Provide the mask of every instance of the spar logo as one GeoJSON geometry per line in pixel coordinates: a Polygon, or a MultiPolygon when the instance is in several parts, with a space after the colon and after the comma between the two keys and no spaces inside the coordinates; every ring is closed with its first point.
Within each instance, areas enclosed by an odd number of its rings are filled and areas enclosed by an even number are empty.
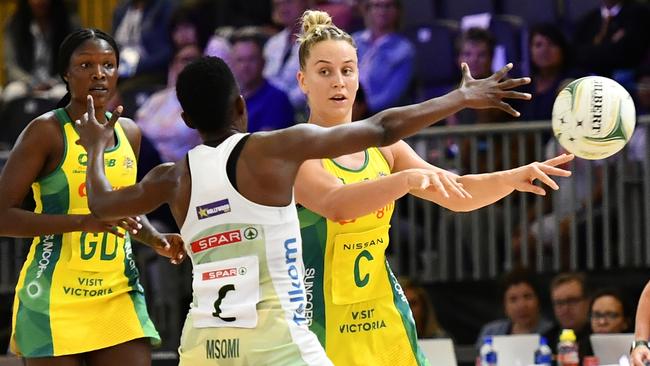
{"type": "Polygon", "coordinates": [[[241,242],[242,240],[242,236],[240,230],[233,230],[231,231],[223,232],[208,236],[197,240],[191,243],[192,252],[195,253],[221,246],[241,242]]]}
{"type": "Polygon", "coordinates": [[[233,267],[221,269],[214,270],[205,272],[202,273],[202,280],[205,281],[231,277],[239,275],[246,275],[247,271],[246,267],[243,266],[238,268],[233,267]]]}
{"type": "Polygon", "coordinates": [[[242,230],[234,230],[218,233],[205,237],[199,239],[191,243],[192,252],[196,253],[221,246],[240,242],[243,240],[253,240],[257,238],[258,232],[254,227],[248,227],[242,230]]]}
{"type": "Polygon", "coordinates": [[[196,206],[197,215],[199,220],[205,219],[211,217],[230,212],[231,208],[228,199],[221,200],[210,203],[200,206],[196,206]]]}

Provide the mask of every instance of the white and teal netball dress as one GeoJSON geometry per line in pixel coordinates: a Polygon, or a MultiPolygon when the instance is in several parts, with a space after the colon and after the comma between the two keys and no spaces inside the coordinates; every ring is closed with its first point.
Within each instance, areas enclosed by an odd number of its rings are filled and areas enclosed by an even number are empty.
{"type": "Polygon", "coordinates": [[[251,202],[239,194],[228,179],[226,167],[229,156],[235,147],[246,134],[235,134],[215,148],[204,145],[197,146],[187,154],[192,181],[190,205],[181,233],[193,265],[193,301],[183,329],[179,351],[180,365],[332,365],[314,334],[309,331],[307,324],[301,241],[297,213],[293,202],[283,207],[270,207],[251,202]]]}

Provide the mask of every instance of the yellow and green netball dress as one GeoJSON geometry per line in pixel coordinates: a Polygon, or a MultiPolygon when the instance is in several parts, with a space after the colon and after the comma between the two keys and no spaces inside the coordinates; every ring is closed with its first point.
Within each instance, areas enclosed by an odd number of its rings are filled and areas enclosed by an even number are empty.
{"type": "MultiPolygon", "coordinates": [[[[307,315],[310,319],[310,329],[317,335],[327,354],[335,365],[369,365],[404,366],[429,364],[418,346],[415,325],[407,300],[388,264],[385,253],[389,240],[389,224],[394,208],[392,201],[386,207],[359,218],[341,222],[331,221],[303,207],[299,211],[305,268],[305,285],[307,293],[307,315]]],[[[331,159],[322,159],[323,167],[346,184],[375,179],[390,174],[390,168],[380,151],[376,147],[365,151],[366,157],[365,162],[359,170],[352,170],[339,165],[331,159]]]]}
{"type": "MultiPolygon", "coordinates": [[[[13,310],[12,349],[25,357],[46,357],[80,353],[108,347],[146,336],[154,343],[160,343],[159,336],[148,316],[142,288],[140,284],[128,234],[123,239],[108,233],[71,232],[63,234],[35,236],[17,284],[13,310]]],[[[54,112],[62,127],[65,144],[63,160],[54,172],[32,184],[37,212],[45,214],[89,214],[85,185],[87,158],[84,148],[74,143],[79,138],[64,108],[54,112]]],[[[117,146],[105,152],[105,170],[110,183],[115,188],[134,184],[136,180],[136,158],[119,122],[115,127],[117,146]]]]}

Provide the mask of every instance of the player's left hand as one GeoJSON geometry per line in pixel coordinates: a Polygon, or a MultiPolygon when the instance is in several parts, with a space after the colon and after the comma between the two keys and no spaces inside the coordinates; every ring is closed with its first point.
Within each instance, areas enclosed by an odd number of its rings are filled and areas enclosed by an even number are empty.
{"type": "Polygon", "coordinates": [[[571,171],[565,170],[557,167],[574,159],[574,154],[563,154],[543,162],[536,162],[513,169],[504,172],[504,183],[518,191],[525,192],[529,192],[540,195],[546,195],[546,191],[541,187],[534,184],[534,180],[538,180],[554,190],[560,189],[557,183],[549,176],[554,176],[567,177],[571,175],[571,171]]]}
{"type": "Polygon", "coordinates": [[[87,99],[87,111],[81,117],[81,118],[75,121],[74,126],[79,136],[79,140],[76,141],[76,144],[83,146],[87,151],[91,148],[99,148],[103,149],[114,140],[113,135],[113,130],[116,123],[119,119],[123,110],[123,106],[118,106],[112,113],[111,117],[106,124],[100,123],[96,118],[95,113],[94,102],[92,96],[88,94],[87,99]]]}
{"type": "Polygon", "coordinates": [[[178,264],[182,263],[186,256],[184,248],[184,243],[182,238],[179,234],[173,233],[166,233],[162,235],[160,245],[153,246],[153,249],[160,255],[169,258],[172,264],[178,264]]]}

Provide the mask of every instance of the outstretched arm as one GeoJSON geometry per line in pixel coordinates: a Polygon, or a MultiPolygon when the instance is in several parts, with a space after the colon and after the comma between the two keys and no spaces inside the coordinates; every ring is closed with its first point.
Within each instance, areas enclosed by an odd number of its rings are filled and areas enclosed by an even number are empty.
{"type": "MultiPolygon", "coordinates": [[[[307,158],[333,157],[362,150],[369,146],[388,145],[434,122],[442,119],[465,107],[482,108],[498,108],[518,117],[518,113],[502,99],[505,98],[529,99],[530,95],[508,90],[530,82],[528,78],[500,81],[513,65],[508,65],[487,79],[477,80],[472,78],[467,65],[463,64],[463,81],[458,89],[444,96],[415,105],[389,109],[366,120],[354,123],[350,126],[339,126],[327,129],[331,139],[321,138],[312,142],[304,143],[304,147],[314,147],[316,152],[307,158]],[[391,136],[387,139],[378,139],[373,143],[368,143],[364,138],[371,139],[373,134],[366,132],[369,136],[364,136],[362,131],[350,142],[344,134],[353,126],[361,130],[371,130],[368,125],[376,127],[377,131],[386,131],[383,137],[391,136]],[[324,156],[322,151],[327,148],[336,150],[324,156]]],[[[297,201],[312,210],[333,220],[347,219],[364,215],[382,207],[409,192],[415,189],[434,191],[443,199],[463,200],[472,195],[456,182],[455,177],[448,172],[435,168],[418,158],[420,163],[393,170],[401,173],[370,181],[344,185],[323,169],[319,161],[308,161],[303,164],[296,178],[296,197],[297,201]]],[[[390,153],[395,146],[407,145],[401,141],[388,148],[385,152],[390,153]]],[[[294,153],[294,157],[302,156],[294,153]]]]}
{"type": "Polygon", "coordinates": [[[407,106],[388,109],[362,121],[329,128],[318,127],[310,124],[302,124],[291,128],[251,137],[249,142],[255,144],[262,156],[298,162],[310,159],[339,156],[359,151],[372,146],[387,146],[416,133],[422,129],[464,108],[473,108],[477,109],[498,108],[516,116],[520,115],[503,98],[530,99],[530,94],[517,92],[510,89],[529,83],[530,79],[526,78],[502,80],[511,68],[512,64],[507,65],[488,78],[477,80],[473,79],[466,64],[463,64],[463,79],[459,88],[443,96],[420,103],[407,106]]]}
{"type": "Polygon", "coordinates": [[[300,167],[296,180],[295,193],[297,202],[313,211],[334,221],[346,220],[362,216],[380,209],[410,192],[417,189],[422,190],[429,188],[440,192],[443,197],[450,197],[448,192],[459,197],[467,197],[468,193],[456,182],[441,176],[438,172],[428,169],[409,169],[371,180],[354,183],[345,184],[324,169],[320,160],[309,160],[300,167]]]}
{"type": "Polygon", "coordinates": [[[529,192],[545,196],[545,190],[541,187],[534,185],[533,181],[538,180],[553,189],[558,189],[557,185],[549,176],[569,177],[571,172],[556,167],[572,160],[575,156],[564,154],[541,163],[537,162],[512,169],[490,173],[458,176],[428,163],[422,159],[405,143],[393,145],[392,149],[395,160],[395,171],[416,167],[438,172],[447,179],[452,179],[459,183],[468,194],[465,198],[457,195],[446,195],[430,187],[424,190],[416,189],[409,192],[416,196],[433,202],[453,211],[465,212],[474,210],[496,202],[514,191],[529,192]]]}

